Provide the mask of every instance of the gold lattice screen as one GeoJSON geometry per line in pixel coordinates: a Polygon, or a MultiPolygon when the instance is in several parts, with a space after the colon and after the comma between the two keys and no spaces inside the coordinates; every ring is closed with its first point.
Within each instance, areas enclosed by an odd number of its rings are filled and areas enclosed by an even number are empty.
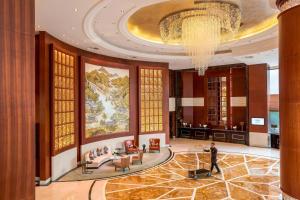
{"type": "Polygon", "coordinates": [[[63,52],[56,49],[53,49],[53,85],[53,111],[52,109],[53,117],[53,138],[54,152],[58,152],[68,148],[75,145],[75,60],[74,56],[68,54],[63,52]]]}
{"type": "Polygon", "coordinates": [[[140,91],[141,89],[140,98],[141,132],[145,133],[148,132],[156,132],[163,131],[163,75],[163,71],[159,69],[148,69],[140,69],[140,91]]]}

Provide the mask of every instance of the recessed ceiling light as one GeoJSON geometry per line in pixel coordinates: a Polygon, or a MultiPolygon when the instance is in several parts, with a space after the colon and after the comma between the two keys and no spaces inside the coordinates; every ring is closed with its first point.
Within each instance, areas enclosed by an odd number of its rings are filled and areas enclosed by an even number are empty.
{"type": "Polygon", "coordinates": [[[75,27],[71,27],[72,30],[75,30],[75,27]]]}
{"type": "Polygon", "coordinates": [[[77,12],[78,12],[78,8],[75,8],[74,11],[77,12]]]}
{"type": "Polygon", "coordinates": [[[67,35],[63,34],[61,35],[64,37],[67,35]]]}

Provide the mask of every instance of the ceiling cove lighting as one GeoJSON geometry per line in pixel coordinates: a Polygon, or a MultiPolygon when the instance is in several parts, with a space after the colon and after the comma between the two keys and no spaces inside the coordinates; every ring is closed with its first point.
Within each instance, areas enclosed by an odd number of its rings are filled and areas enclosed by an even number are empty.
{"type": "Polygon", "coordinates": [[[229,1],[201,0],[194,0],[194,7],[176,12],[168,15],[161,19],[160,24],[160,34],[163,41],[168,44],[175,40],[179,40],[184,47],[187,54],[191,57],[193,66],[198,71],[199,75],[204,75],[207,68],[211,60],[222,41],[227,41],[232,38],[239,30],[241,22],[241,11],[238,5],[229,1]]]}

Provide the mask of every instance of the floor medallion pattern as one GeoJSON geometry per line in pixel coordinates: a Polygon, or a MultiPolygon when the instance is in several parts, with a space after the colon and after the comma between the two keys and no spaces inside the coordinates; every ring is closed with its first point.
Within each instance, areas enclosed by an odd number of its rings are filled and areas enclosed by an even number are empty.
{"type": "Polygon", "coordinates": [[[188,170],[203,167],[209,170],[210,164],[210,153],[196,153],[175,153],[174,157],[168,162],[164,164],[146,171],[136,174],[109,180],[106,185],[106,200],[141,200],[148,199],[197,200],[215,200],[219,199],[228,200],[234,199],[241,200],[245,199],[262,200],[270,200],[281,199],[281,192],[279,186],[279,160],[265,157],[239,154],[223,153],[218,153],[218,162],[221,169],[220,175],[213,172],[212,177],[203,177],[197,180],[187,178],[188,170]]]}

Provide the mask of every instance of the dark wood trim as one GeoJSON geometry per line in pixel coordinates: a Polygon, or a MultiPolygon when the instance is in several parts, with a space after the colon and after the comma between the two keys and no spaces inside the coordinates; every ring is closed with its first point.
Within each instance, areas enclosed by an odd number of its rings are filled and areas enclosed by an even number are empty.
{"type": "MultiPolygon", "coordinates": [[[[241,66],[245,66],[246,68],[246,64],[244,63],[239,63],[235,64],[229,64],[223,65],[213,66],[209,66],[207,70],[207,71],[210,70],[220,70],[224,69],[223,70],[227,68],[227,69],[230,68],[240,68],[241,66]]],[[[189,69],[175,70],[181,72],[183,71],[192,72],[198,73],[198,71],[194,68],[187,68],[189,69]]]]}

